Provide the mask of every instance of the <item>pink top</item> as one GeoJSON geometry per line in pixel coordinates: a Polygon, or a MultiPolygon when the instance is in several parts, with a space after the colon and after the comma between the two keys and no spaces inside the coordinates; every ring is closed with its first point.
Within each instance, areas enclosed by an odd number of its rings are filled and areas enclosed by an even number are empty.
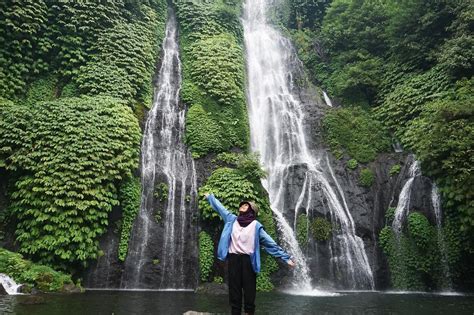
{"type": "Polygon", "coordinates": [[[255,249],[254,250],[255,244],[256,220],[252,221],[249,225],[245,227],[241,227],[237,220],[236,220],[233,225],[232,229],[230,246],[229,247],[229,253],[240,254],[246,254],[250,255],[254,253],[255,249]]]}

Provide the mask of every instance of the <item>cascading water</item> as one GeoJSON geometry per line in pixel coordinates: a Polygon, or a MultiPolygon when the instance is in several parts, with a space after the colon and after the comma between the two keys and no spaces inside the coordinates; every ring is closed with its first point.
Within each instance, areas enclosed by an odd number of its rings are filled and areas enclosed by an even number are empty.
{"type": "Polygon", "coordinates": [[[0,273],[0,285],[2,285],[6,292],[10,295],[20,294],[22,294],[18,292],[19,288],[23,285],[19,284],[18,284],[12,279],[8,276],[2,273],[0,273]]]}
{"type": "Polygon", "coordinates": [[[431,195],[432,205],[435,215],[437,230],[437,234],[438,244],[441,256],[442,271],[443,271],[444,289],[451,290],[452,286],[451,275],[448,262],[448,257],[445,240],[442,228],[442,223],[441,202],[440,197],[437,186],[433,182],[432,187],[432,191],[431,195]]]}
{"type": "Polygon", "coordinates": [[[323,95],[326,105],[330,107],[333,107],[333,105],[331,100],[325,91],[323,91],[323,95]]]}
{"type": "Polygon", "coordinates": [[[338,274],[338,283],[347,289],[374,289],[373,276],[364,247],[363,241],[355,233],[354,223],[341,188],[337,182],[326,154],[323,152],[317,157],[309,151],[303,128],[303,114],[301,102],[291,94],[291,72],[289,64],[296,59],[295,52],[289,40],[285,38],[268,23],[266,15],[270,0],[246,0],[243,21],[247,60],[249,117],[251,132],[251,142],[252,150],[260,153],[261,161],[268,174],[267,178],[263,183],[269,194],[272,209],[276,216],[279,228],[282,233],[282,241],[294,257],[297,263],[292,284],[293,291],[302,292],[312,289],[309,267],[295,237],[295,233],[285,216],[288,209],[295,209],[294,217],[295,221],[301,206],[308,213],[315,205],[314,189],[319,188],[326,199],[333,226],[338,228],[334,231],[331,242],[333,272],[338,274]],[[303,183],[297,183],[300,187],[297,200],[294,204],[288,204],[287,197],[294,194],[294,189],[290,189],[289,182],[296,178],[295,168],[305,169],[303,183]]]}
{"type": "Polygon", "coordinates": [[[177,23],[174,14],[170,12],[166,30],[166,36],[163,42],[163,56],[155,91],[154,104],[147,117],[141,148],[141,173],[142,193],[140,211],[134,225],[121,286],[128,289],[191,289],[196,286],[197,279],[190,270],[196,269],[192,259],[197,257],[195,242],[197,231],[191,224],[191,217],[189,210],[195,208],[196,198],[196,177],[194,164],[189,151],[184,144],[185,109],[180,107],[179,96],[181,80],[181,69],[177,39],[177,23]],[[158,186],[159,196],[155,196],[158,186]],[[161,275],[156,280],[156,274],[161,275]]]}
{"type": "Polygon", "coordinates": [[[400,193],[397,206],[395,212],[394,219],[392,223],[392,228],[398,237],[402,233],[403,224],[408,214],[409,209],[413,183],[416,177],[421,175],[420,167],[419,166],[419,162],[412,157],[413,161],[410,167],[409,172],[409,178],[404,185],[400,193]]]}

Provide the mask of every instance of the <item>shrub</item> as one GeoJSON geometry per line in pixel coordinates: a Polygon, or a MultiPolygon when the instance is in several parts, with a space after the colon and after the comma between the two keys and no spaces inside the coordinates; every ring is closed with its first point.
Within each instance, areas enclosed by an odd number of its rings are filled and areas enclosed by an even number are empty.
{"type": "Polygon", "coordinates": [[[18,221],[16,232],[17,239],[21,252],[37,258],[41,262],[63,267],[70,266],[72,262],[81,262],[86,265],[87,260],[98,257],[98,237],[104,233],[108,224],[108,214],[114,205],[118,205],[116,184],[130,176],[132,171],[138,166],[138,151],[140,140],[140,131],[137,121],[130,109],[120,100],[104,97],[65,98],[55,101],[38,103],[29,108],[16,105],[0,106],[0,143],[2,159],[6,162],[7,170],[16,173],[18,177],[11,195],[11,208],[18,221]]]}
{"type": "Polygon", "coordinates": [[[127,179],[121,187],[119,194],[120,196],[120,201],[122,208],[122,219],[120,241],[119,245],[118,256],[120,261],[125,261],[126,256],[128,251],[128,245],[132,228],[137,214],[138,214],[140,209],[141,195],[141,183],[139,178],[135,177],[130,177],[132,178],[127,179]]]}
{"type": "Polygon", "coordinates": [[[387,225],[391,225],[395,217],[395,215],[396,207],[389,207],[386,212],[385,215],[386,223],[387,225]]]}
{"type": "Polygon", "coordinates": [[[242,26],[239,19],[241,2],[216,1],[212,2],[178,2],[176,4],[181,30],[180,42],[182,50],[183,78],[181,96],[183,100],[189,107],[186,118],[186,142],[190,146],[195,158],[201,157],[210,152],[222,152],[234,147],[247,149],[249,141],[249,131],[244,89],[245,83],[244,70],[242,26]]]}
{"type": "Polygon", "coordinates": [[[201,281],[208,281],[210,275],[214,260],[214,245],[212,240],[210,236],[204,231],[199,232],[199,259],[200,273],[201,281]]]}
{"type": "Polygon", "coordinates": [[[329,238],[332,232],[332,224],[327,219],[320,217],[315,219],[314,219],[311,225],[311,230],[313,238],[317,241],[327,241],[329,238]]]}
{"type": "Polygon", "coordinates": [[[354,159],[350,159],[347,163],[348,164],[346,164],[348,168],[352,170],[356,169],[358,165],[358,161],[354,159]]]}
{"type": "Polygon", "coordinates": [[[353,107],[355,108],[332,109],[328,111],[323,120],[323,124],[325,140],[328,144],[331,150],[336,156],[340,156],[344,150],[348,155],[359,162],[364,163],[374,160],[378,153],[388,151],[390,147],[390,139],[387,132],[381,123],[376,120],[367,112],[362,109],[353,107]]]}
{"type": "Polygon", "coordinates": [[[365,187],[371,187],[373,183],[375,178],[373,173],[372,170],[368,169],[362,169],[360,173],[359,180],[360,184],[365,187]]]}
{"type": "Polygon", "coordinates": [[[401,169],[401,168],[400,164],[396,164],[392,166],[389,172],[389,176],[391,176],[398,175],[401,169]]]}
{"type": "Polygon", "coordinates": [[[56,292],[61,290],[65,284],[73,284],[71,276],[54,270],[50,267],[42,265],[33,264],[31,261],[25,260],[21,254],[8,251],[0,247],[0,273],[5,273],[14,279],[17,283],[25,285],[30,288],[34,287],[39,290],[45,292],[56,292]]]}
{"type": "Polygon", "coordinates": [[[308,227],[309,223],[308,220],[307,215],[303,214],[300,214],[297,219],[296,228],[296,233],[298,244],[303,248],[307,245],[308,241],[308,227]]]}

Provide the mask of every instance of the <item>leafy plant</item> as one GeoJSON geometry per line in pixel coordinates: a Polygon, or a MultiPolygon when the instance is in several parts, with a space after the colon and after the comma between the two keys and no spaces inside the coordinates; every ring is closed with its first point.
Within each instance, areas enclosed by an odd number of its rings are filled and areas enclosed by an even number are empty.
{"type": "Polygon", "coordinates": [[[22,255],[18,253],[14,253],[0,247],[0,272],[8,275],[13,278],[15,282],[23,284],[30,288],[35,288],[44,292],[56,292],[61,291],[66,284],[74,284],[71,278],[71,276],[54,270],[50,267],[42,265],[38,265],[24,259],[22,255]]]}
{"type": "Polygon", "coordinates": [[[391,225],[395,217],[396,207],[389,207],[385,213],[386,225],[391,225]]]}
{"type": "Polygon", "coordinates": [[[162,182],[155,186],[154,197],[159,199],[162,202],[167,200],[168,199],[169,189],[168,185],[166,183],[162,182]]]}
{"type": "MultiPolygon", "coordinates": [[[[387,132],[382,125],[367,112],[359,108],[343,108],[328,111],[323,121],[325,139],[329,146],[332,152],[346,151],[348,155],[352,157],[356,161],[364,163],[374,160],[378,153],[388,151],[390,147],[390,139],[387,132]]],[[[354,162],[350,162],[353,167],[354,162]]]]}
{"type": "Polygon", "coordinates": [[[125,181],[121,188],[119,192],[120,197],[120,201],[122,208],[122,219],[120,240],[118,254],[120,261],[125,261],[126,256],[128,251],[128,245],[131,232],[136,216],[140,210],[141,192],[141,184],[139,178],[135,177],[131,177],[125,181]]]}
{"type": "Polygon", "coordinates": [[[204,231],[199,232],[199,255],[200,275],[201,281],[208,281],[210,275],[214,260],[214,245],[212,240],[210,236],[204,231]]]}
{"type": "Polygon", "coordinates": [[[244,71],[242,26],[239,20],[241,1],[229,2],[220,0],[213,2],[176,2],[177,12],[182,32],[180,38],[182,50],[183,78],[181,97],[189,107],[186,118],[186,142],[192,149],[193,157],[198,158],[210,152],[221,152],[236,147],[247,149],[249,140],[249,131],[244,90],[244,71]]]}
{"type": "Polygon", "coordinates": [[[373,183],[375,178],[373,173],[372,170],[366,168],[361,170],[359,178],[360,184],[365,187],[371,187],[373,183]]]}
{"type": "Polygon", "coordinates": [[[308,220],[307,215],[303,214],[300,214],[297,219],[296,226],[296,234],[298,243],[302,248],[306,247],[306,246],[308,242],[308,236],[309,224],[308,220]]]}
{"type": "Polygon", "coordinates": [[[321,217],[317,217],[319,218],[314,219],[311,225],[311,231],[313,238],[317,241],[324,241],[328,240],[333,230],[331,222],[330,222],[326,219],[321,217]]]}
{"type": "Polygon", "coordinates": [[[389,172],[389,176],[392,177],[390,176],[398,175],[400,172],[401,168],[400,164],[396,164],[392,166],[389,172]]]}
{"type": "Polygon", "coordinates": [[[356,169],[358,165],[358,161],[354,159],[350,159],[347,163],[348,164],[346,164],[348,168],[352,170],[356,169]]]}
{"type": "Polygon", "coordinates": [[[98,256],[98,237],[104,233],[108,223],[108,214],[114,205],[118,205],[116,184],[128,177],[138,164],[138,149],[140,141],[140,131],[135,117],[122,101],[116,99],[103,97],[83,97],[81,98],[66,98],[56,101],[42,102],[31,108],[19,105],[7,104],[0,107],[0,141],[1,155],[8,171],[18,173],[18,178],[11,196],[11,208],[18,221],[16,233],[20,251],[42,262],[65,268],[71,267],[72,263],[84,263],[98,256]]]}
{"type": "Polygon", "coordinates": [[[224,279],[220,276],[215,276],[213,280],[214,284],[215,283],[221,284],[224,283],[224,279]]]}

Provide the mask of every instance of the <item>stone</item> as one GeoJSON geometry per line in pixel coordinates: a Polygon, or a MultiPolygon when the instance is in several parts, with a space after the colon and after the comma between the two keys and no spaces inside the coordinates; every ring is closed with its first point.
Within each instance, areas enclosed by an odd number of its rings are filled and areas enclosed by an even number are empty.
{"type": "Polygon", "coordinates": [[[8,295],[8,294],[2,284],[0,282],[0,295],[8,295]]]}
{"type": "Polygon", "coordinates": [[[225,283],[221,284],[217,283],[203,283],[196,289],[196,293],[210,294],[219,295],[223,295],[228,294],[228,287],[225,283]]]}

